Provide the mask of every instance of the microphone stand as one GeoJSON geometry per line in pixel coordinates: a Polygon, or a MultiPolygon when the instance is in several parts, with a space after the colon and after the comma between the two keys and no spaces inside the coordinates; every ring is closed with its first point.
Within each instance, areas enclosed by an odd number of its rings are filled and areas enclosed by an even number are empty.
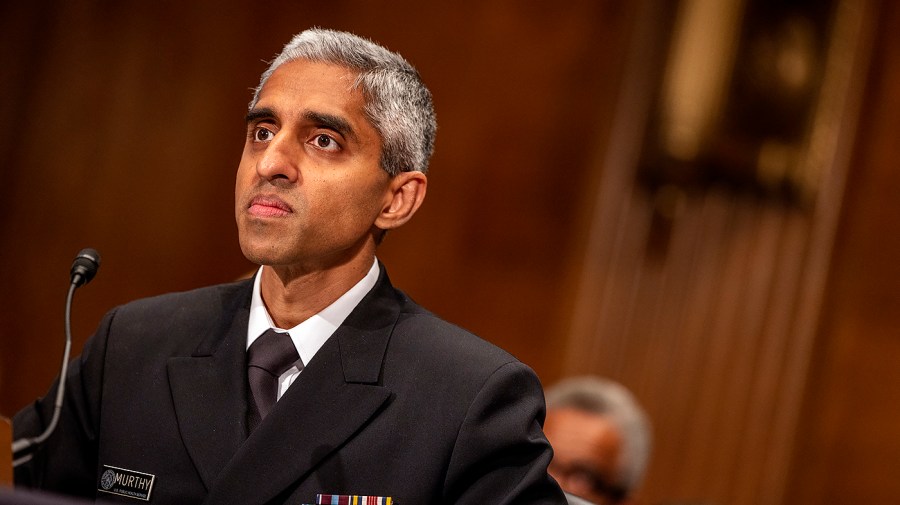
{"type": "MultiPolygon", "coordinates": [[[[51,420],[44,432],[35,437],[24,437],[14,441],[12,445],[12,451],[14,455],[30,447],[43,443],[54,431],[59,419],[64,396],[67,372],[72,340],[71,333],[71,324],[70,320],[72,299],[78,284],[72,282],[68,290],[65,311],[65,328],[66,340],[60,375],[58,381],[53,413],[51,420]]],[[[33,458],[32,453],[13,460],[13,468],[25,463],[33,458]]]]}
{"type": "Polygon", "coordinates": [[[95,249],[86,248],[80,251],[72,265],[71,274],[71,281],[66,299],[65,314],[65,333],[66,339],[60,374],[58,380],[53,412],[50,422],[40,435],[33,437],[24,437],[16,440],[12,443],[13,463],[13,469],[33,459],[33,452],[15,459],[15,454],[42,443],[54,432],[59,420],[65,392],[66,378],[72,342],[71,329],[71,309],[74,293],[77,288],[87,283],[92,279],[100,265],[100,256],[95,249]]]}

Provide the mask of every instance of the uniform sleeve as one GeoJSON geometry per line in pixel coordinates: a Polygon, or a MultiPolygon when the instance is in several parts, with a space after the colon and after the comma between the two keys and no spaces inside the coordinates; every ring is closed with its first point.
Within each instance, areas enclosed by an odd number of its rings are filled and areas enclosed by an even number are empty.
{"type": "MultiPolygon", "coordinates": [[[[96,492],[97,444],[103,372],[103,361],[109,327],[114,313],[110,312],[103,320],[95,335],[87,342],[81,355],[70,362],[66,377],[66,389],[58,425],[50,437],[35,449],[27,449],[21,454],[27,454],[30,450],[33,456],[31,460],[15,468],[14,477],[16,486],[40,489],[76,496],[94,496],[96,492]]],[[[13,420],[14,439],[39,436],[51,421],[58,382],[58,378],[45,396],[17,413],[13,420]]]]}
{"type": "Polygon", "coordinates": [[[566,504],[566,499],[558,486],[546,471],[552,455],[552,450],[542,431],[545,409],[542,389],[536,375],[526,366],[518,362],[510,362],[498,368],[485,383],[470,406],[456,441],[447,474],[444,502],[459,504],[566,504]]]}

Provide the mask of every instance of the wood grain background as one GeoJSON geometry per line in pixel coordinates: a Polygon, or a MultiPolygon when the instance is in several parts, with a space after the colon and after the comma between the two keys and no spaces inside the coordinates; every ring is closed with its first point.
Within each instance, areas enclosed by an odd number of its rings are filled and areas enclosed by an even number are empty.
{"type": "Polygon", "coordinates": [[[655,420],[656,445],[642,500],[654,504],[691,500],[712,504],[891,503],[900,500],[900,337],[900,238],[897,196],[900,192],[900,5],[887,1],[859,1],[867,16],[868,64],[859,67],[858,122],[844,122],[843,166],[830,180],[831,195],[813,214],[713,190],[687,202],[664,255],[645,255],[651,205],[633,185],[633,161],[645,112],[631,100],[650,84],[639,73],[641,49],[658,36],[646,19],[659,3],[579,0],[551,5],[504,0],[440,3],[336,0],[332,2],[49,1],[0,3],[0,282],[0,412],[9,416],[44,392],[58,369],[63,339],[63,309],[69,266],[78,249],[95,246],[103,256],[102,270],[76,297],[73,326],[76,353],[106,310],[135,298],[232,280],[253,269],[238,249],[232,209],[233,179],[242,148],[244,111],[261,70],[293,33],[314,25],[355,31],[404,54],[420,71],[435,96],[439,128],[427,202],[411,224],[389,236],[379,252],[395,283],[428,308],[509,350],[536,370],[546,385],[572,373],[598,373],[618,379],[634,390],[655,420]]]}

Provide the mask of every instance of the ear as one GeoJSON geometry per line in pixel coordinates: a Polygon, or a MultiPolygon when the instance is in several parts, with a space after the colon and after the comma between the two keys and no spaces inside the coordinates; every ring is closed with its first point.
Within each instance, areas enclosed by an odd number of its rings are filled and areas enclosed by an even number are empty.
{"type": "Polygon", "coordinates": [[[375,224],[379,229],[388,230],[398,228],[410,220],[422,203],[425,197],[427,185],[427,177],[421,172],[413,171],[397,173],[390,181],[388,192],[385,196],[385,202],[381,212],[376,219],[375,224]]]}

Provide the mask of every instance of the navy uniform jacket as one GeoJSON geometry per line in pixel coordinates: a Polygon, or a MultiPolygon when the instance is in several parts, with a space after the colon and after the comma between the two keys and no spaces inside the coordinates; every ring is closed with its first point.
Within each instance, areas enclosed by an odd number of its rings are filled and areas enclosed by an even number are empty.
{"type": "MultiPolygon", "coordinates": [[[[58,428],[29,463],[16,469],[16,484],[105,500],[138,503],[135,499],[99,491],[105,485],[104,474],[110,467],[153,479],[149,503],[193,504],[314,504],[316,494],[391,496],[398,505],[544,503],[566,503],[563,494],[546,471],[552,452],[542,432],[544,404],[540,383],[533,372],[506,352],[424,310],[391,285],[383,268],[378,282],[310,362],[266,418],[249,436],[247,427],[246,332],[253,280],[139,300],[111,311],[69,369],[65,404],[58,428]]],[[[38,435],[50,418],[54,393],[18,413],[13,422],[15,437],[38,435]]]]}

